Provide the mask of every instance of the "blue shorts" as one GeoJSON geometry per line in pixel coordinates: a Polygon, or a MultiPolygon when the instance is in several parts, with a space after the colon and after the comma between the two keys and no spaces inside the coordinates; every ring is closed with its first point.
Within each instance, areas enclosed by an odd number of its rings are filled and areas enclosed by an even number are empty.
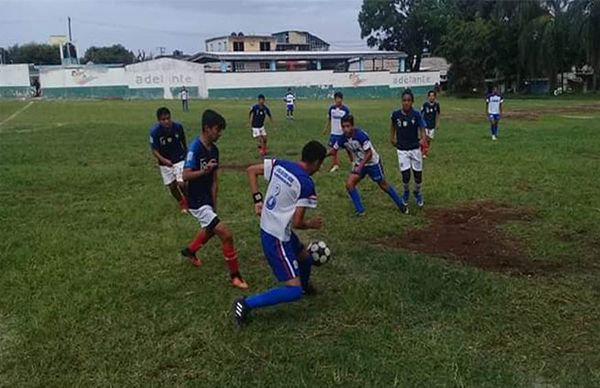
{"type": "Polygon", "coordinates": [[[489,119],[489,120],[498,121],[501,119],[501,115],[499,114],[490,114],[488,115],[489,119]]]}
{"type": "Polygon", "coordinates": [[[299,276],[299,269],[298,260],[299,254],[303,251],[304,246],[300,241],[296,234],[292,232],[291,237],[289,241],[282,241],[261,229],[260,234],[264,253],[272,270],[278,281],[282,282],[290,280],[299,276]]]}
{"type": "Polygon", "coordinates": [[[289,112],[293,112],[294,110],[294,105],[288,104],[287,107],[287,111],[289,112]]]}
{"type": "Polygon", "coordinates": [[[342,139],[343,141],[344,135],[339,135],[331,134],[329,138],[328,145],[329,147],[333,148],[335,144],[339,144],[342,139]]]}
{"type": "Polygon", "coordinates": [[[360,176],[362,180],[365,176],[369,176],[374,182],[378,183],[384,180],[384,173],[382,165],[380,161],[378,164],[370,166],[365,166],[362,170],[360,176]]]}

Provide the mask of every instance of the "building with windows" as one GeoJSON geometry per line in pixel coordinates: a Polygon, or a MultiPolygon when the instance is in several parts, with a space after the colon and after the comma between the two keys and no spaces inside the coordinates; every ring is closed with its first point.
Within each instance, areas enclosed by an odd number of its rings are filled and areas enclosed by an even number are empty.
{"type": "Polygon", "coordinates": [[[228,36],[224,36],[212,38],[205,41],[205,48],[207,52],[249,52],[272,51],[276,50],[276,40],[273,36],[267,35],[245,35],[241,33],[233,33],[228,36]]]}
{"type": "Polygon", "coordinates": [[[283,31],[272,34],[272,36],[276,38],[276,51],[328,51],[330,46],[329,44],[320,38],[306,31],[291,30],[287,31],[283,31]]]}

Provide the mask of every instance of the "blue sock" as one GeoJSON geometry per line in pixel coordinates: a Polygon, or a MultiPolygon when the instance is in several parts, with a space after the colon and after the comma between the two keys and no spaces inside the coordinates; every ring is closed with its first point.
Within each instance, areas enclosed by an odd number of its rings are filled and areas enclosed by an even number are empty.
{"type": "Polygon", "coordinates": [[[498,133],[499,128],[497,123],[494,127],[494,135],[496,135],[497,137],[498,133]]]}
{"type": "Polygon", "coordinates": [[[312,256],[308,255],[308,257],[304,259],[300,260],[298,260],[299,264],[299,269],[301,282],[303,289],[307,287],[309,283],[310,276],[313,262],[313,260],[312,256]]]}
{"type": "Polygon", "coordinates": [[[302,287],[298,286],[280,286],[282,287],[273,288],[264,292],[250,296],[244,300],[251,309],[265,307],[281,303],[292,302],[301,298],[303,293],[302,287]]]}
{"type": "Polygon", "coordinates": [[[388,190],[386,190],[386,192],[392,199],[398,208],[402,206],[402,201],[395,189],[392,185],[390,185],[388,186],[388,190]]]}
{"type": "Polygon", "coordinates": [[[361,202],[358,191],[356,188],[352,188],[354,189],[348,191],[348,193],[354,205],[356,212],[360,213],[364,213],[364,208],[361,202]]]}
{"type": "Polygon", "coordinates": [[[495,135],[495,125],[493,124],[492,123],[490,128],[491,130],[491,134],[494,135],[495,135]]]}

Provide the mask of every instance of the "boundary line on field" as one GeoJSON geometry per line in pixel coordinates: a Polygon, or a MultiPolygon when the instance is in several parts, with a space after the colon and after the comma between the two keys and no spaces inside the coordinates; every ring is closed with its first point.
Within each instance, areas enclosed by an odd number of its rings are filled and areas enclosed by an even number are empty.
{"type": "MultiPolygon", "coordinates": [[[[34,104],[34,101],[30,101],[28,104],[18,110],[2,121],[0,122],[0,126],[1,128],[4,124],[10,121],[15,118],[30,107],[30,106],[34,104]]],[[[0,127],[0,133],[2,130],[0,127]]]]}

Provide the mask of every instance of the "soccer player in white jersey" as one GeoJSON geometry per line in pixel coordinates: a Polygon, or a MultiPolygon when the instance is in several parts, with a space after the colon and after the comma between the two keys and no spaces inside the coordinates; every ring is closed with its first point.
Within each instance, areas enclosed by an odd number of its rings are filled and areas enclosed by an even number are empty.
{"type": "Polygon", "coordinates": [[[329,151],[332,157],[332,166],[329,172],[336,172],[339,168],[339,163],[337,153],[337,149],[335,149],[334,145],[343,138],[343,132],[341,126],[341,119],[345,116],[350,114],[349,108],[343,104],[343,94],[337,91],[334,95],[334,104],[329,107],[327,121],[323,133],[331,132],[328,143],[329,151]]]}
{"type": "Polygon", "coordinates": [[[405,213],[405,206],[396,191],[394,187],[387,182],[384,175],[383,165],[377,152],[371,142],[367,133],[354,125],[354,117],[351,115],[346,115],[341,121],[344,137],[335,147],[345,148],[353,162],[353,166],[346,183],[346,189],[355,209],[356,215],[360,216],[364,215],[365,210],[360,198],[357,187],[359,183],[364,177],[369,176],[383,191],[387,193],[401,211],[405,213]]]}
{"type": "Polygon", "coordinates": [[[288,88],[284,100],[286,103],[286,118],[289,119],[293,120],[294,118],[294,111],[296,98],[294,93],[292,92],[291,88],[288,88]]]}
{"type": "Polygon", "coordinates": [[[232,307],[233,321],[239,329],[245,324],[251,310],[298,300],[306,293],[312,292],[309,281],[313,259],[292,229],[320,229],[323,221],[320,217],[305,219],[306,208],[315,208],[317,204],[315,185],[311,176],[319,170],[327,153],[326,148],[318,141],[311,141],[304,146],[300,163],[285,160],[265,159],[263,163],[248,167],[249,184],[254,200],[256,214],[260,216],[260,233],[263,251],[277,280],[283,284],[264,292],[236,299],[232,307]],[[269,183],[264,201],[259,189],[258,178],[261,174],[269,183]]]}
{"type": "Polygon", "coordinates": [[[498,92],[497,87],[494,86],[491,93],[486,96],[486,111],[490,125],[491,132],[492,136],[492,140],[497,140],[498,132],[499,127],[498,126],[500,120],[503,112],[502,107],[504,101],[502,96],[498,92]]]}

